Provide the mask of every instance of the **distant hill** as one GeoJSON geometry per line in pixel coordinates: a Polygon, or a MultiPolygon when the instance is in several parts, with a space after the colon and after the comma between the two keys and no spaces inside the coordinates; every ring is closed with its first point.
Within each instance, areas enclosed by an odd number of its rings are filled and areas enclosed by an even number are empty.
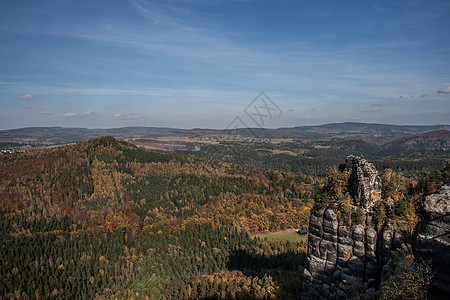
{"type": "Polygon", "coordinates": [[[419,133],[442,129],[450,130],[450,125],[430,125],[426,126],[414,125],[399,125],[377,124],[350,122],[345,122],[341,123],[335,123],[313,126],[283,127],[275,129],[259,128],[244,128],[220,130],[202,129],[193,129],[182,133],[187,134],[195,134],[199,135],[218,134],[230,134],[239,135],[247,137],[270,138],[287,138],[315,140],[338,138],[343,138],[351,136],[370,135],[368,136],[391,135],[395,136],[419,133]]]}
{"type": "Polygon", "coordinates": [[[404,137],[400,138],[388,143],[383,146],[385,153],[391,155],[395,155],[399,154],[406,155],[416,152],[425,153],[432,151],[434,152],[438,151],[443,152],[449,152],[450,148],[450,130],[439,129],[441,130],[436,130],[404,137]]]}
{"type": "Polygon", "coordinates": [[[370,136],[374,137],[383,136],[394,136],[407,135],[443,129],[450,130],[450,125],[430,125],[426,126],[412,125],[399,125],[377,124],[350,122],[346,122],[342,123],[333,123],[316,126],[302,126],[291,128],[280,128],[279,130],[292,133],[299,137],[318,139],[343,138],[347,137],[370,136]]]}
{"type": "Polygon", "coordinates": [[[14,146],[26,144],[47,145],[63,144],[84,141],[100,136],[113,136],[120,139],[129,138],[154,137],[169,135],[176,136],[211,136],[231,135],[251,138],[270,139],[320,140],[343,139],[360,139],[373,144],[381,145],[416,134],[439,130],[450,130],[450,125],[434,125],[428,126],[376,124],[349,122],[335,123],[316,126],[302,126],[273,129],[259,128],[246,128],[219,130],[213,129],[195,129],[187,130],[174,128],[156,127],[143,127],[139,126],[104,129],[71,128],[61,127],[32,127],[0,131],[0,147],[14,146]]]}
{"type": "Polygon", "coordinates": [[[43,145],[63,144],[84,141],[101,136],[114,136],[115,138],[146,137],[160,136],[168,132],[182,132],[182,129],[155,127],[145,127],[136,126],[130,127],[104,129],[70,128],[64,127],[31,127],[0,131],[0,145],[34,144],[43,145]]]}

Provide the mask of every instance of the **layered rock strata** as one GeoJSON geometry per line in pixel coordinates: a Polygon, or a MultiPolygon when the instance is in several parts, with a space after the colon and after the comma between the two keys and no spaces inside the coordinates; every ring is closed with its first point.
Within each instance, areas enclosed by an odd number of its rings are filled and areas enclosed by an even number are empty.
{"type": "Polygon", "coordinates": [[[381,200],[381,179],[374,165],[362,158],[357,156],[351,155],[347,157],[346,163],[340,166],[340,171],[347,171],[351,172],[348,188],[349,193],[355,201],[355,204],[361,207],[365,212],[369,212],[373,207],[376,201],[381,200]]]}
{"type": "Polygon", "coordinates": [[[391,249],[401,243],[401,238],[389,224],[379,231],[370,226],[372,209],[377,201],[381,198],[381,180],[375,167],[364,159],[356,156],[349,156],[344,164],[340,166],[340,170],[349,172],[348,192],[353,198],[354,202],[352,206],[353,211],[360,209],[364,214],[364,220],[363,224],[349,226],[337,217],[337,209],[330,207],[322,208],[317,204],[313,207],[309,225],[307,258],[303,276],[302,299],[346,299],[351,295],[356,293],[363,294],[367,298],[374,298],[383,273],[389,271],[389,258],[391,249]]]}
{"type": "Polygon", "coordinates": [[[417,228],[415,241],[413,245],[413,249],[416,259],[420,259],[431,260],[434,273],[434,277],[432,281],[432,293],[436,299],[441,298],[445,298],[450,299],[450,182],[444,185],[434,194],[427,196],[422,204],[422,219],[417,228]]]}

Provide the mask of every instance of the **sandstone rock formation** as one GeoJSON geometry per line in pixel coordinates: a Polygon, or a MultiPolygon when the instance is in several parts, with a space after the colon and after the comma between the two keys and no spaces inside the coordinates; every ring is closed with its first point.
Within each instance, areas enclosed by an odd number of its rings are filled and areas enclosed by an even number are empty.
{"type": "Polygon", "coordinates": [[[395,226],[387,225],[378,232],[371,223],[372,208],[381,197],[381,180],[375,167],[364,159],[356,156],[349,156],[344,164],[340,166],[340,170],[350,172],[347,190],[354,201],[351,206],[352,211],[360,210],[365,214],[362,224],[349,225],[338,219],[337,209],[332,206],[322,207],[316,203],[311,213],[308,238],[308,251],[303,278],[302,299],[347,299],[349,295],[357,293],[362,294],[367,298],[374,298],[376,290],[384,273],[389,271],[389,262],[390,250],[401,243],[401,236],[394,231],[395,226]]]}
{"type": "Polygon", "coordinates": [[[369,212],[377,201],[381,199],[381,179],[375,167],[364,159],[356,156],[351,155],[347,157],[346,163],[340,166],[340,171],[350,171],[351,173],[348,186],[350,195],[354,198],[356,204],[362,207],[364,211],[369,212]]]}
{"type": "Polygon", "coordinates": [[[422,204],[422,211],[423,213],[422,220],[419,224],[416,231],[416,239],[413,248],[416,259],[432,259],[432,268],[435,272],[432,284],[432,291],[438,298],[445,295],[449,300],[450,294],[450,182],[440,188],[436,193],[428,196],[422,204]]]}

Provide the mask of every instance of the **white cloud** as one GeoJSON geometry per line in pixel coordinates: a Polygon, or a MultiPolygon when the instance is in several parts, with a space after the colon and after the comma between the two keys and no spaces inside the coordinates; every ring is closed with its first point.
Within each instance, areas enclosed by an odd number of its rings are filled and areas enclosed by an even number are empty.
{"type": "Polygon", "coordinates": [[[20,97],[20,98],[24,100],[33,100],[33,96],[30,94],[26,94],[20,97]]]}
{"type": "Polygon", "coordinates": [[[26,107],[27,109],[31,109],[32,107],[32,105],[27,105],[26,107]]]}
{"type": "Polygon", "coordinates": [[[450,92],[450,86],[447,87],[442,89],[441,89],[436,93],[440,93],[449,94],[450,92]]]}
{"type": "Polygon", "coordinates": [[[114,114],[114,117],[119,120],[135,120],[140,118],[142,116],[139,114],[135,113],[123,114],[118,113],[114,114]]]}
{"type": "Polygon", "coordinates": [[[86,111],[80,114],[80,116],[87,116],[92,114],[93,113],[89,110],[86,111]]]}
{"type": "Polygon", "coordinates": [[[369,113],[381,112],[384,110],[380,109],[374,109],[370,110],[361,110],[358,112],[362,113],[366,113],[370,114],[369,113]]]}
{"type": "Polygon", "coordinates": [[[47,111],[42,111],[41,114],[46,115],[51,115],[51,112],[47,111]]]}
{"type": "Polygon", "coordinates": [[[75,112],[68,112],[62,115],[64,117],[79,117],[88,116],[94,113],[89,110],[86,111],[81,113],[75,112]]]}
{"type": "Polygon", "coordinates": [[[79,116],[79,113],[73,112],[68,112],[62,115],[65,117],[75,117],[79,116]]]}

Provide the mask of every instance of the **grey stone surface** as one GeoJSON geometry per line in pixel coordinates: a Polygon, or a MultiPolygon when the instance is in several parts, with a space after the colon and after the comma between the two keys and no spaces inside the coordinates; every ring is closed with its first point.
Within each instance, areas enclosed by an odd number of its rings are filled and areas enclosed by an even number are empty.
{"type": "Polygon", "coordinates": [[[313,207],[310,220],[308,240],[308,251],[303,280],[302,299],[347,299],[350,295],[341,286],[352,283],[358,283],[365,287],[365,297],[372,299],[379,284],[384,264],[390,263],[390,252],[395,239],[395,228],[388,226],[379,232],[374,228],[369,226],[373,206],[381,197],[381,180],[375,167],[362,158],[354,156],[349,156],[345,164],[340,167],[342,171],[347,171],[351,172],[348,185],[348,190],[354,201],[353,209],[360,209],[365,213],[364,218],[369,221],[362,225],[355,225],[349,228],[337,218],[337,212],[330,208],[322,208],[317,205],[313,207]]]}
{"type": "Polygon", "coordinates": [[[381,179],[374,165],[366,161],[364,158],[351,155],[348,156],[345,164],[340,166],[341,171],[351,171],[349,182],[349,193],[355,200],[357,204],[367,211],[373,207],[375,202],[381,199],[381,179]]]}
{"type": "Polygon", "coordinates": [[[450,300],[450,182],[444,185],[434,194],[427,196],[421,207],[423,215],[422,219],[417,228],[415,241],[413,244],[413,249],[416,259],[432,260],[432,267],[435,273],[432,284],[436,293],[446,295],[450,300]]]}

